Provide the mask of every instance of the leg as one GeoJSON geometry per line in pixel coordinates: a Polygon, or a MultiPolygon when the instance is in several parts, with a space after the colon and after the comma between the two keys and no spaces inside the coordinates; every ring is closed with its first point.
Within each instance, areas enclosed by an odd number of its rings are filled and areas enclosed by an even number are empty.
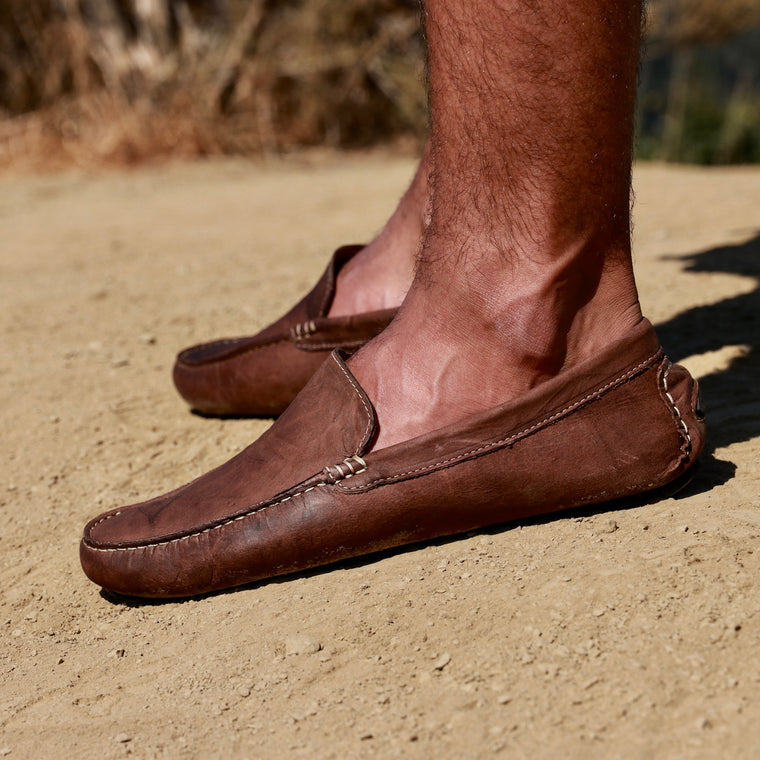
{"type": "Polygon", "coordinates": [[[415,279],[398,317],[390,327],[356,356],[350,366],[376,405],[381,424],[376,449],[418,435],[516,396],[582,360],[621,335],[641,319],[632,271],[629,229],[629,194],[633,112],[641,10],[640,4],[594,0],[428,0],[426,9],[432,117],[433,186],[432,215],[415,279]]]}

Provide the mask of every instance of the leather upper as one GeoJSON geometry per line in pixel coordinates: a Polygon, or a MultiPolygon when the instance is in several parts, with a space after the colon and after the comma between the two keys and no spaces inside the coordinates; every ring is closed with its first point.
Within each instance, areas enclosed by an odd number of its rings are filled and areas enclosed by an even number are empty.
{"type": "Polygon", "coordinates": [[[395,316],[396,310],[390,309],[333,318],[326,316],[332,303],[337,275],[343,265],[362,249],[361,245],[339,247],[315,287],[286,314],[255,335],[211,341],[185,349],[178,355],[173,371],[174,383],[181,395],[195,410],[212,415],[250,415],[273,416],[282,413],[333,349],[355,350],[382,331],[395,316]]]}
{"type": "Polygon", "coordinates": [[[676,479],[694,462],[704,444],[704,424],[697,406],[697,386],[686,370],[665,358],[650,324],[644,319],[632,332],[596,356],[533,389],[523,397],[415,439],[373,452],[376,421],[372,405],[336,351],[281,418],[257,441],[223,466],[167,495],[102,515],[86,526],[81,548],[82,567],[95,582],[121,593],[151,596],[173,596],[201,593],[410,542],[650,490],[676,479]]]}

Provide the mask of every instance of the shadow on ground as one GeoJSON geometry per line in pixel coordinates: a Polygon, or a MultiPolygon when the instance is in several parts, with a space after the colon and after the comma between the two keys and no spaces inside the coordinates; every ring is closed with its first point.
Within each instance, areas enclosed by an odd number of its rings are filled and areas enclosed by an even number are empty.
{"type": "Polygon", "coordinates": [[[745,352],[731,360],[728,366],[700,377],[699,381],[708,427],[708,438],[700,478],[707,487],[724,482],[732,476],[736,465],[715,458],[714,453],[718,449],[760,436],[760,408],[757,390],[760,377],[760,232],[744,243],[717,247],[676,258],[685,262],[685,272],[737,274],[755,279],[755,288],[748,293],[726,298],[716,303],[692,308],[657,326],[657,332],[668,355],[676,362],[689,356],[720,350],[728,346],[746,346],[745,352]]]}

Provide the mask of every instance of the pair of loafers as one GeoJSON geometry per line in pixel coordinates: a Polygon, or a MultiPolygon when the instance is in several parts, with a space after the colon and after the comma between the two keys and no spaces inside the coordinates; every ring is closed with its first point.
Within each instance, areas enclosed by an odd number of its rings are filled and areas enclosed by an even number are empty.
{"type": "Polygon", "coordinates": [[[537,387],[520,398],[409,441],[375,451],[371,450],[378,423],[370,400],[350,372],[339,338],[346,335],[349,350],[368,340],[392,314],[363,316],[336,323],[326,317],[337,271],[352,249],[341,249],[314,290],[285,317],[255,337],[197,347],[181,354],[174,372],[181,392],[201,412],[225,414],[283,413],[267,433],[228,462],[183,487],[152,500],[106,512],[88,523],[79,549],[82,565],[88,577],[110,591],[142,597],[178,597],[202,594],[406,544],[550,512],[617,499],[686,480],[704,444],[704,420],[699,408],[697,383],[684,368],[667,360],[647,319],[597,355],[537,387]],[[263,355],[280,365],[267,370],[275,381],[270,386],[259,379],[256,366],[263,355]],[[313,365],[316,371],[299,394],[296,388],[313,365]]]}

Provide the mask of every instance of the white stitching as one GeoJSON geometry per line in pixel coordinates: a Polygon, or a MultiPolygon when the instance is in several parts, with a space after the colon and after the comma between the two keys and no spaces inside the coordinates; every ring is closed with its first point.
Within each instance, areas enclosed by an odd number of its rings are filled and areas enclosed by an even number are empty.
{"type": "Polygon", "coordinates": [[[453,463],[470,456],[506,444],[532,432],[536,429],[550,423],[604,392],[615,385],[627,379],[652,362],[661,354],[661,348],[658,351],[640,364],[579,400],[533,425],[519,432],[498,441],[492,442],[445,460],[440,461],[430,465],[390,476],[369,481],[362,485],[350,487],[341,487],[343,491],[354,491],[367,489],[377,484],[392,482],[409,475],[413,475],[453,463]]]}
{"type": "MultiPolygon", "coordinates": [[[[327,472],[330,468],[325,468],[325,473],[331,480],[327,483],[319,483],[304,490],[293,494],[278,501],[270,503],[260,503],[249,508],[246,513],[216,525],[195,533],[161,542],[152,543],[147,545],[132,547],[123,547],[101,548],[87,545],[92,549],[100,552],[117,551],[128,551],[153,547],[173,543],[206,533],[250,516],[269,507],[281,504],[299,495],[305,494],[316,488],[335,484],[362,472],[367,468],[366,462],[357,453],[333,466],[340,473],[337,479],[332,472],[327,472]],[[349,472],[344,474],[343,463],[348,468],[349,472]],[[355,465],[359,465],[358,470],[355,465]]],[[[95,528],[102,523],[121,514],[123,510],[105,515],[99,520],[93,524],[89,531],[90,536],[95,528]]]]}
{"type": "Polygon", "coordinates": [[[348,458],[344,459],[343,462],[325,467],[322,472],[330,484],[335,484],[367,470],[367,464],[357,453],[348,458]],[[346,474],[343,469],[344,464],[349,470],[346,474]],[[337,469],[338,475],[334,474],[337,469]],[[356,465],[360,466],[357,469],[356,465]]]}
{"type": "Polygon", "coordinates": [[[686,424],[672,396],[669,391],[667,379],[669,373],[672,365],[669,365],[666,370],[662,373],[662,383],[664,392],[672,407],[676,418],[677,424],[684,432],[688,445],[687,451],[691,450],[692,442],[688,426],[686,424]]]}
{"type": "MultiPolygon", "coordinates": [[[[364,471],[367,466],[365,461],[356,454],[333,467],[338,469],[340,477],[328,483],[319,483],[275,502],[269,503],[260,503],[251,507],[243,514],[218,524],[194,533],[168,540],[140,546],[103,548],[93,546],[88,543],[88,548],[94,551],[104,552],[125,551],[133,551],[166,545],[202,535],[248,517],[266,509],[286,502],[297,496],[305,494],[319,487],[323,487],[334,484],[364,471]],[[344,474],[341,464],[346,464],[350,471],[348,474],[344,474]],[[354,462],[359,464],[360,469],[355,469],[354,462]]],[[[105,515],[99,520],[93,524],[88,532],[90,536],[95,528],[102,523],[121,514],[123,510],[105,515]]]]}
{"type": "MultiPolygon", "coordinates": [[[[313,338],[316,331],[316,326],[313,330],[307,331],[303,328],[299,335],[291,331],[291,338],[298,344],[298,348],[305,350],[318,350],[328,348],[334,348],[352,346],[361,346],[381,333],[384,328],[382,327],[367,333],[367,337],[348,339],[350,338],[342,339],[338,337],[318,343],[308,340],[313,338]]],[[[329,334],[329,326],[325,326],[324,332],[329,334]]],[[[355,326],[357,332],[362,326],[355,326]]]]}
{"type": "Polygon", "coordinates": [[[292,327],[290,332],[291,338],[295,341],[306,339],[318,329],[313,319],[306,322],[297,323],[292,327]]]}
{"type": "MultiPolygon", "coordinates": [[[[179,542],[205,534],[239,521],[266,509],[286,502],[297,496],[305,494],[317,488],[332,485],[327,483],[319,483],[275,502],[256,505],[244,514],[197,532],[164,541],[151,543],[146,545],[127,547],[115,547],[105,548],[97,547],[87,544],[89,550],[102,552],[127,551],[133,551],[147,549],[179,542]]],[[[89,532],[91,536],[93,529],[106,520],[119,515],[121,511],[104,516],[104,518],[93,525],[89,532]]]]}
{"type": "MultiPolygon", "coordinates": [[[[338,359],[335,353],[331,353],[331,357],[346,377],[358,396],[364,408],[368,418],[367,426],[362,437],[363,441],[367,441],[373,418],[372,414],[364,399],[363,394],[359,387],[351,376],[338,359]]],[[[354,453],[358,454],[358,450],[354,453]]]]}
{"type": "Polygon", "coordinates": [[[357,454],[353,454],[352,457],[345,460],[344,461],[351,471],[351,475],[355,475],[359,472],[367,469],[367,466],[365,460],[357,454]],[[361,469],[356,469],[355,464],[358,464],[361,469]]]}
{"type": "MultiPolygon", "coordinates": [[[[99,552],[127,551],[150,548],[170,544],[209,532],[249,516],[268,507],[283,503],[299,495],[307,493],[315,488],[335,484],[333,483],[319,483],[315,485],[272,503],[252,507],[243,514],[219,524],[195,533],[161,542],[156,542],[145,545],[133,547],[124,547],[102,548],[92,546],[88,543],[88,548],[99,552]]],[[[372,415],[356,383],[338,360],[333,353],[332,357],[358,395],[367,415],[367,426],[363,435],[363,440],[366,440],[372,423],[372,415]]],[[[93,524],[89,531],[89,536],[98,525],[107,520],[118,516],[122,511],[104,515],[101,520],[93,524]]],[[[355,472],[334,481],[336,483],[347,477],[351,477],[355,472]]],[[[354,455],[367,467],[356,451],[354,455]]],[[[343,469],[336,465],[342,477],[343,469]]]]}

